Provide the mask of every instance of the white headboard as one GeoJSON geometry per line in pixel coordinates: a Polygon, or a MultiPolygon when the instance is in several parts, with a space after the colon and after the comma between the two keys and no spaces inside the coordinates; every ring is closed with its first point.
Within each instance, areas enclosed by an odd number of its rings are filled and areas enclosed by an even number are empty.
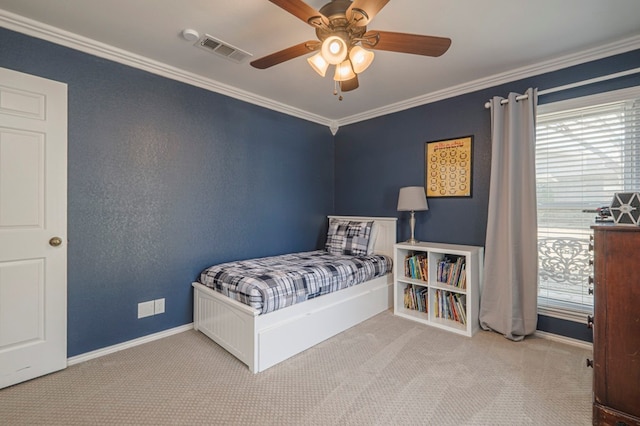
{"type": "Polygon", "coordinates": [[[374,221],[378,228],[378,232],[375,243],[374,252],[377,253],[384,254],[393,258],[393,247],[396,242],[397,217],[377,217],[355,216],[337,216],[331,215],[327,217],[344,220],[363,221],[374,221]]]}

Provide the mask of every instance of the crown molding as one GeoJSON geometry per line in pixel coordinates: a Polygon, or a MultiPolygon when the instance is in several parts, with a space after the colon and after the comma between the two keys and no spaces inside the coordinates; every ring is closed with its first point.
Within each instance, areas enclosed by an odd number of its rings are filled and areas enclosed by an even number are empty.
{"type": "Polygon", "coordinates": [[[578,53],[550,60],[472,81],[445,89],[427,94],[344,118],[337,121],[338,126],[343,126],[423,105],[487,88],[498,86],[507,83],[558,70],[622,53],[640,48],[640,36],[633,37],[578,53]]]}
{"type": "Polygon", "coordinates": [[[164,77],[198,87],[272,110],[327,126],[331,124],[330,119],[239,89],[235,87],[223,84],[212,79],[208,79],[166,64],[84,37],[0,9],[0,25],[5,28],[89,54],[149,72],[164,77]]]}
{"type": "Polygon", "coordinates": [[[8,29],[51,42],[168,78],[198,87],[285,114],[327,126],[335,136],[339,127],[416,107],[483,89],[588,62],[640,48],[640,35],[578,53],[534,64],[430,93],[399,102],[346,117],[338,120],[334,120],[293,107],[213,80],[205,78],[148,58],[87,38],[0,9],[0,25],[8,29]]]}

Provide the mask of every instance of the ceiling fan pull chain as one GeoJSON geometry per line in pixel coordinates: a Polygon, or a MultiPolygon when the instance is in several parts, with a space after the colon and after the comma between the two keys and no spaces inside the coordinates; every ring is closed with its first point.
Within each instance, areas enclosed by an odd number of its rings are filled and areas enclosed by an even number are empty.
{"type": "Polygon", "coordinates": [[[333,94],[335,95],[339,95],[338,99],[340,101],[344,100],[343,99],[343,97],[341,93],[339,94],[340,86],[338,85],[340,84],[339,82],[334,80],[334,89],[333,94]]]}

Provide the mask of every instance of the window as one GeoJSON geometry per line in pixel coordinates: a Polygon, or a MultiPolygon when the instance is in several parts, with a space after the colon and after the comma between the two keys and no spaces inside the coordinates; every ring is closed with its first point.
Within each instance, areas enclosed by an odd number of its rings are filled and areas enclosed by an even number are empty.
{"type": "Polygon", "coordinates": [[[552,312],[565,314],[591,312],[593,308],[593,297],[590,293],[589,277],[593,274],[589,260],[590,226],[595,223],[595,209],[610,205],[615,192],[640,192],[640,92],[637,88],[606,94],[540,107],[537,119],[536,152],[536,173],[538,218],[539,276],[538,300],[540,311],[546,314],[552,312]]]}

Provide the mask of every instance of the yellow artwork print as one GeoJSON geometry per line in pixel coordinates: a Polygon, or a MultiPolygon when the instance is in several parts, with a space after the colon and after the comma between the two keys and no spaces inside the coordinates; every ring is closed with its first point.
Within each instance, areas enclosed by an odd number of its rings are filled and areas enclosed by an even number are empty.
{"type": "Polygon", "coordinates": [[[462,138],[431,142],[426,143],[426,192],[427,197],[471,197],[472,157],[472,136],[462,138]]]}

